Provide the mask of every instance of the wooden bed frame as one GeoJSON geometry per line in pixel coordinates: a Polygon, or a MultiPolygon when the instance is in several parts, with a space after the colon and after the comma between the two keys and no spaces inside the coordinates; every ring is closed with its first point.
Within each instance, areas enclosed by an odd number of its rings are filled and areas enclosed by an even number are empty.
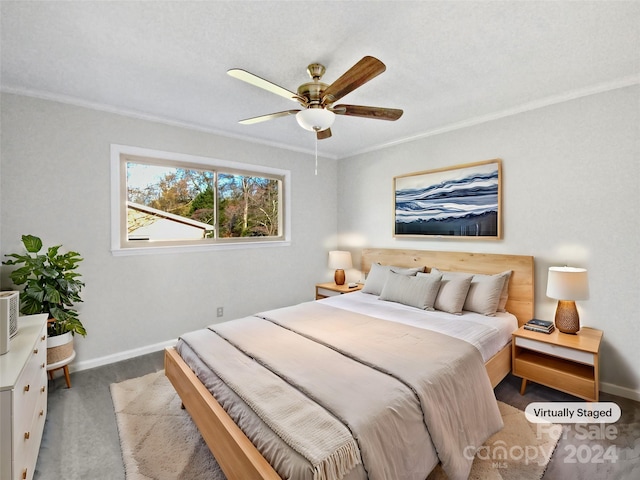
{"type": "MultiPolygon", "coordinates": [[[[279,476],[196,376],[178,354],[174,347],[165,350],[165,373],[178,393],[183,403],[228,480],[280,480],[279,476]]],[[[407,267],[425,266],[429,269],[435,267],[444,271],[459,271],[475,273],[497,274],[508,270],[512,271],[509,287],[509,297],[506,309],[517,317],[519,326],[534,317],[534,262],[532,256],[455,252],[385,249],[366,249],[362,251],[361,271],[368,273],[372,263],[377,263],[407,267]]],[[[491,382],[494,387],[511,371],[511,345],[507,345],[485,364],[491,382]]]]}

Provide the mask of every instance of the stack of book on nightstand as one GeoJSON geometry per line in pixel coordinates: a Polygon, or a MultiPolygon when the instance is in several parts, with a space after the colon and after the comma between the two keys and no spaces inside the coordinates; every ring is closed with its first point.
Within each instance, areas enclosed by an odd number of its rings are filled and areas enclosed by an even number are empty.
{"type": "Polygon", "coordinates": [[[534,331],[548,334],[552,332],[555,328],[553,322],[544,320],[534,319],[530,319],[524,326],[525,329],[534,331]]]}

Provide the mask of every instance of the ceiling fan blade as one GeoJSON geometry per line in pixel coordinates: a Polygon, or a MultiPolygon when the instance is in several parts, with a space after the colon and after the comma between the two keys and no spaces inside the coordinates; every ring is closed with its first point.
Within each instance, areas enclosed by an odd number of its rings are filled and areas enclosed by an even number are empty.
{"type": "Polygon", "coordinates": [[[326,89],[323,94],[322,105],[328,105],[333,103],[377,76],[386,70],[384,63],[374,57],[369,56],[365,56],[326,89]]]}
{"type": "Polygon", "coordinates": [[[319,140],[326,139],[332,136],[331,129],[329,128],[326,129],[321,131],[319,131],[316,133],[318,141],[319,140]]]}
{"type": "Polygon", "coordinates": [[[269,120],[276,118],[297,114],[300,110],[289,110],[287,111],[283,111],[255,117],[245,119],[239,121],[240,124],[247,125],[253,124],[269,120]]]}
{"type": "Polygon", "coordinates": [[[230,69],[227,73],[231,76],[245,82],[273,93],[297,102],[299,101],[299,95],[293,92],[244,70],[240,69],[230,69]]]}
{"type": "Polygon", "coordinates": [[[399,109],[354,105],[341,104],[330,109],[335,113],[339,115],[356,116],[360,117],[393,121],[398,119],[403,115],[403,110],[399,109]]]}

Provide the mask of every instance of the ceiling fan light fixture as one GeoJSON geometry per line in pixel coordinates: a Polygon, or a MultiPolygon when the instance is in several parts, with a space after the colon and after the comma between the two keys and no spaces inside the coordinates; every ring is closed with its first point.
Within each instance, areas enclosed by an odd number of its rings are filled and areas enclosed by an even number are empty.
{"type": "Polygon", "coordinates": [[[310,108],[300,111],[296,114],[296,118],[299,125],[303,128],[307,130],[316,132],[325,130],[329,128],[333,125],[335,118],[335,114],[327,109],[321,108],[310,108]]]}
{"type": "Polygon", "coordinates": [[[337,115],[349,116],[391,121],[399,120],[403,113],[402,109],[397,109],[358,105],[332,105],[337,101],[368,82],[386,70],[385,64],[373,56],[365,56],[331,84],[327,84],[320,81],[325,72],[325,67],[317,63],[309,65],[307,70],[313,81],[299,85],[296,93],[242,69],[232,69],[228,71],[229,75],[247,83],[291,100],[297,101],[302,109],[288,110],[240,120],[241,124],[248,125],[295,114],[298,122],[301,127],[316,134],[316,140],[323,140],[332,137],[331,127],[337,115]]]}

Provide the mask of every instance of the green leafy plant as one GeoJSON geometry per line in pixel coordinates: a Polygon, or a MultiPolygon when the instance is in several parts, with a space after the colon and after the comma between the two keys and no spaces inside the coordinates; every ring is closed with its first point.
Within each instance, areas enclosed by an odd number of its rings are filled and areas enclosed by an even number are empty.
{"type": "Polygon", "coordinates": [[[40,253],[43,247],[41,239],[32,235],[22,235],[22,242],[26,250],[26,254],[10,254],[4,255],[13,258],[2,263],[6,265],[15,265],[20,267],[10,273],[10,277],[15,285],[25,285],[20,295],[20,313],[27,315],[43,313],[47,313],[51,320],[48,325],[48,333],[51,337],[69,332],[86,336],[86,331],[82,323],[79,319],[77,311],[72,308],[76,302],[82,302],[80,295],[84,283],[80,280],[81,274],[75,271],[79,263],[84,259],[76,252],[59,253],[61,245],[50,247],[44,253],[40,253]]]}

